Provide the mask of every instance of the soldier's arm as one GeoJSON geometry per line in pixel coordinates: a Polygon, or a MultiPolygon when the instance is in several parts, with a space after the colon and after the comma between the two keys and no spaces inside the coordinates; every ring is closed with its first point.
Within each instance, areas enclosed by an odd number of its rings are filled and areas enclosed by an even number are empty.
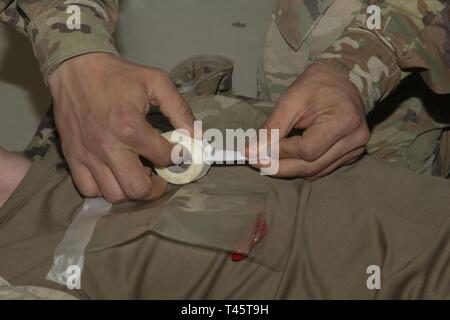
{"type": "Polygon", "coordinates": [[[429,86],[437,93],[450,93],[450,3],[438,0],[389,0],[384,2],[378,1],[368,1],[363,13],[372,4],[377,4],[381,9],[381,29],[373,29],[373,20],[366,20],[363,14],[357,17],[336,42],[321,55],[317,58],[317,62],[346,75],[361,92],[367,111],[371,110],[375,102],[387,96],[400,82],[405,71],[418,71],[429,86]]]}
{"type": "Polygon", "coordinates": [[[45,80],[62,62],[79,55],[92,52],[104,52],[117,54],[112,35],[114,31],[118,13],[118,0],[80,0],[76,1],[56,0],[0,0],[0,20],[24,33],[30,38],[34,52],[39,62],[41,70],[45,80]],[[77,18],[73,19],[79,10],[80,16],[80,26],[76,26],[77,18]],[[73,4],[78,7],[70,8],[73,4]]]}
{"type": "Polygon", "coordinates": [[[110,53],[116,53],[112,37],[118,11],[118,0],[0,0],[0,14],[3,21],[25,32],[30,38],[53,97],[53,110],[65,160],[70,168],[74,183],[82,195],[88,197],[103,197],[112,203],[128,200],[150,200],[161,196],[165,191],[167,183],[144,166],[139,157],[143,156],[156,165],[161,166],[170,164],[172,145],[160,136],[159,132],[145,120],[150,104],[158,105],[174,127],[193,131],[194,118],[188,105],[171,81],[169,75],[161,70],[130,63],[110,53]],[[67,12],[71,5],[79,6],[81,13],[80,29],[70,29],[72,11],[67,12]]]}

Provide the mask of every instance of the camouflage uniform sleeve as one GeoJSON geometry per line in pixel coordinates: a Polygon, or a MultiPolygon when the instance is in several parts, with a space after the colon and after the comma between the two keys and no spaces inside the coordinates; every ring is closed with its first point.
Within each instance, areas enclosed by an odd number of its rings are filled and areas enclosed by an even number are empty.
{"type": "Polygon", "coordinates": [[[318,56],[315,61],[343,74],[350,79],[361,92],[367,112],[371,110],[376,102],[390,94],[397,86],[406,72],[418,71],[431,89],[440,94],[450,93],[450,3],[446,0],[374,0],[365,2],[364,10],[346,29],[340,38],[322,54],[318,56]],[[369,9],[369,5],[376,4],[381,10],[381,29],[371,28],[369,9]]]}
{"type": "Polygon", "coordinates": [[[0,20],[24,33],[30,38],[34,52],[39,62],[41,70],[45,80],[63,62],[73,57],[92,52],[106,52],[118,55],[112,35],[114,31],[118,14],[118,0],[0,0],[0,20]],[[79,26],[73,18],[76,9],[80,14],[79,26]]]}

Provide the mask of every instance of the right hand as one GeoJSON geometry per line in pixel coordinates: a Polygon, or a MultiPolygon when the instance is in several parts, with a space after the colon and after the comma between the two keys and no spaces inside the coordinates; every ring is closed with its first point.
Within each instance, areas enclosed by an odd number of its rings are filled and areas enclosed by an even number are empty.
{"type": "Polygon", "coordinates": [[[175,128],[181,128],[193,131],[194,117],[188,105],[180,95],[167,74],[159,70],[129,63],[114,55],[103,53],[91,53],[71,59],[63,63],[49,78],[49,85],[54,101],[54,112],[56,124],[62,143],[63,152],[72,174],[74,182],[81,194],[87,197],[104,196],[111,204],[127,200],[148,200],[157,198],[165,192],[166,182],[158,176],[152,174],[150,168],[145,168],[139,159],[139,154],[161,167],[171,163],[170,155],[173,146],[160,136],[159,132],[148,123],[145,118],[150,105],[157,105],[175,128]]]}
{"type": "MultiPolygon", "coordinates": [[[[278,100],[275,108],[261,129],[274,130],[279,130],[280,137],[279,146],[279,170],[274,176],[286,178],[301,177],[310,180],[316,180],[327,175],[342,166],[355,162],[365,153],[365,147],[370,138],[370,134],[365,117],[365,112],[360,92],[354,84],[346,77],[318,64],[312,64],[306,71],[302,73],[283,95],[278,100]],[[288,137],[293,128],[305,130],[302,134],[288,137]]],[[[258,147],[254,142],[249,148],[247,152],[254,155],[258,147]],[[249,152],[251,147],[254,152],[249,152]]],[[[255,167],[259,168],[264,167],[258,163],[255,167]]]]}

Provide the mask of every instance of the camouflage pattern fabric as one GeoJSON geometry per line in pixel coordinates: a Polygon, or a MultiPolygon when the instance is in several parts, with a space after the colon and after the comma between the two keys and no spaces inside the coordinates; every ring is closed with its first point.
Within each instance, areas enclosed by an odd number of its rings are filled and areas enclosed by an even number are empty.
{"type": "MultiPolygon", "coordinates": [[[[273,14],[274,21],[283,37],[292,49],[296,52],[331,6],[341,6],[343,15],[352,12],[352,18],[348,24],[337,23],[343,26],[338,38],[319,56],[314,60],[347,75],[361,91],[368,110],[372,108],[374,103],[381,98],[387,96],[398,84],[402,76],[401,70],[420,67],[422,77],[436,93],[450,93],[450,3],[446,0],[345,0],[341,1],[327,0],[278,0],[273,14]],[[382,25],[380,30],[372,30],[366,25],[367,7],[373,4],[380,6],[382,17],[382,25]]],[[[117,0],[0,0],[0,20],[16,28],[29,36],[45,77],[63,61],[80,54],[98,51],[117,53],[112,36],[117,20],[119,4],[117,0]],[[70,17],[67,8],[71,5],[78,5],[81,11],[81,24],[79,29],[70,30],[66,23],[70,17]]]]}
{"type": "Polygon", "coordinates": [[[38,160],[43,158],[47,152],[50,146],[58,140],[59,136],[57,132],[53,114],[53,110],[52,105],[43,118],[34,136],[29,144],[22,154],[32,160],[38,160]]]}
{"type": "Polygon", "coordinates": [[[92,52],[103,52],[118,54],[112,35],[114,31],[118,14],[118,0],[93,1],[85,0],[0,0],[0,21],[12,26],[28,36],[32,43],[34,52],[39,62],[42,73],[46,82],[49,74],[53,71],[64,61],[82,54],[92,52]],[[67,11],[70,5],[77,5],[80,9],[80,27],[75,29],[69,29],[67,22],[71,18],[71,13],[67,11]]]}
{"type": "Polygon", "coordinates": [[[273,15],[274,21],[283,37],[293,50],[297,51],[323,17],[329,15],[330,7],[334,7],[334,12],[344,16],[353,15],[348,24],[336,21],[328,22],[325,33],[332,33],[332,24],[342,25],[340,35],[329,43],[329,47],[314,60],[348,76],[360,90],[369,111],[377,100],[388,95],[398,84],[402,76],[402,70],[414,68],[424,70],[420,73],[428,85],[437,93],[450,93],[450,3],[446,0],[344,0],[340,1],[328,0],[278,0],[273,15]],[[371,5],[378,5],[381,10],[381,28],[372,30],[367,23],[367,8],[371,5]]]}
{"type": "Polygon", "coordinates": [[[219,94],[223,95],[232,93],[232,78],[234,69],[234,65],[233,61],[225,57],[214,55],[197,55],[181,62],[171,70],[170,75],[173,82],[178,89],[180,93],[214,94],[219,94]]]}
{"type": "MultiPolygon", "coordinates": [[[[259,75],[259,86],[262,99],[274,101],[305,68],[310,62],[320,63],[348,77],[360,90],[367,112],[371,111],[375,103],[391,94],[402,79],[407,77],[412,69],[421,70],[420,75],[431,89],[438,93],[450,93],[450,1],[435,0],[278,0],[273,15],[274,24],[270,28],[262,66],[259,75]],[[381,7],[382,25],[380,30],[372,30],[365,24],[367,7],[373,3],[381,7]]],[[[60,63],[74,56],[90,52],[108,52],[117,54],[112,36],[118,16],[118,0],[0,0],[0,20],[27,34],[31,40],[45,79],[60,63]],[[70,16],[66,9],[72,4],[79,5],[81,12],[81,27],[71,31],[65,23],[70,16]]],[[[368,147],[369,152],[378,158],[395,162],[419,172],[431,174],[445,171],[443,163],[449,156],[438,154],[437,147],[447,121],[436,121],[428,112],[433,105],[412,96],[396,103],[396,108],[383,122],[372,125],[373,135],[368,147]]],[[[53,133],[41,130],[33,145],[36,153],[45,143],[46,136],[53,133]]],[[[440,150],[449,150],[444,145],[440,150]]]]}
{"type": "Polygon", "coordinates": [[[379,159],[386,160],[425,174],[448,175],[448,164],[443,164],[437,157],[448,159],[448,155],[440,156],[438,151],[444,152],[449,149],[443,145],[439,148],[440,139],[450,120],[447,110],[450,97],[438,97],[428,89],[427,85],[436,92],[450,93],[450,67],[445,62],[448,55],[443,46],[450,33],[441,22],[449,8],[442,1],[379,1],[382,12],[382,32],[368,30],[362,12],[366,12],[367,5],[377,2],[356,0],[325,1],[309,0],[278,0],[273,13],[273,22],[268,31],[258,78],[260,99],[275,101],[311,63],[319,63],[349,78],[361,92],[369,116],[368,120],[372,130],[372,135],[367,147],[369,153],[379,159]],[[425,71],[420,73],[425,82],[405,71],[418,66],[425,71]],[[385,100],[371,113],[376,101],[385,100]],[[406,83],[396,90],[401,80],[407,78],[406,83]],[[437,86],[429,79],[440,79],[437,86]],[[419,22],[417,17],[423,17],[419,22]]]}
{"type": "Polygon", "coordinates": [[[11,286],[7,281],[0,277],[0,300],[76,300],[76,298],[67,293],[51,289],[32,286],[11,286]]]}

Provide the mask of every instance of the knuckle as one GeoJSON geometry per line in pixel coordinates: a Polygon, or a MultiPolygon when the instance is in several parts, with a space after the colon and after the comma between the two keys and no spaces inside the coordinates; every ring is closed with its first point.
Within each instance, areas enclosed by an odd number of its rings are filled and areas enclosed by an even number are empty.
{"type": "MultiPolygon", "coordinates": [[[[94,184],[95,183],[90,183],[82,180],[76,184],[79,191],[83,196],[93,198],[91,197],[96,197],[101,195],[98,189],[94,184]]],[[[79,181],[81,179],[75,179],[75,181],[79,181]]]]}
{"type": "Polygon", "coordinates": [[[306,177],[311,177],[315,176],[318,172],[318,170],[315,166],[311,165],[306,165],[308,166],[304,166],[301,170],[301,176],[306,177]]]}
{"type": "Polygon", "coordinates": [[[168,162],[170,165],[171,161],[170,155],[167,157],[163,157],[163,155],[155,154],[154,154],[152,158],[152,163],[157,166],[162,167],[167,166],[168,162]]]}
{"type": "Polygon", "coordinates": [[[113,128],[115,128],[117,134],[120,140],[129,141],[134,140],[138,135],[138,126],[133,116],[128,112],[124,110],[118,112],[116,121],[114,121],[113,128]]]}
{"type": "Polygon", "coordinates": [[[100,196],[100,194],[97,190],[96,188],[89,186],[85,186],[83,187],[79,187],[79,190],[81,194],[85,197],[91,198],[100,196]]]}
{"type": "Polygon", "coordinates": [[[167,72],[160,69],[154,68],[147,68],[145,74],[146,79],[151,81],[161,83],[161,82],[165,83],[170,82],[171,84],[171,79],[169,74],[167,72]]]}
{"type": "Polygon", "coordinates": [[[312,145],[306,143],[304,144],[303,144],[302,148],[298,153],[298,158],[300,158],[306,161],[310,162],[314,161],[318,159],[320,155],[317,149],[312,146],[312,145]]]}
{"type": "Polygon", "coordinates": [[[358,133],[356,137],[356,142],[358,146],[362,146],[365,145],[369,142],[370,138],[370,133],[368,129],[366,128],[363,129],[365,130],[360,130],[362,131],[358,133]]]}
{"type": "Polygon", "coordinates": [[[143,199],[149,197],[151,194],[151,189],[150,185],[141,183],[140,183],[135,182],[131,183],[126,191],[127,194],[130,199],[137,200],[143,199]]]}
{"type": "Polygon", "coordinates": [[[282,95],[277,101],[276,105],[279,112],[286,115],[297,115],[303,107],[309,106],[314,104],[310,95],[304,95],[299,97],[299,96],[293,94],[291,95],[282,95]]]}
{"type": "Polygon", "coordinates": [[[158,79],[159,80],[165,82],[171,82],[171,79],[169,74],[165,71],[158,69],[156,71],[156,75],[158,79]]]}
{"type": "Polygon", "coordinates": [[[362,115],[356,112],[349,112],[344,118],[343,125],[347,128],[351,130],[354,130],[360,127],[364,121],[362,115]]]}
{"type": "Polygon", "coordinates": [[[128,141],[132,140],[136,137],[138,133],[137,128],[132,125],[128,123],[121,126],[121,127],[118,131],[119,137],[123,140],[128,141]]]}
{"type": "Polygon", "coordinates": [[[104,194],[105,199],[112,204],[115,204],[123,202],[127,200],[125,196],[124,195],[117,192],[116,193],[112,192],[107,192],[109,193],[104,194]]]}

